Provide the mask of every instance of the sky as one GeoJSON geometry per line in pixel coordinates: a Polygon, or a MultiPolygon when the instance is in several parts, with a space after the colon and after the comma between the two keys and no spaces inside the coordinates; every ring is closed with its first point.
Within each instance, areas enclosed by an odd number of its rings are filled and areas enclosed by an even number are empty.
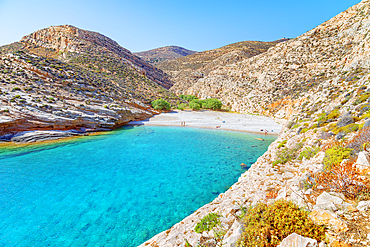
{"type": "Polygon", "coordinates": [[[360,2],[360,0],[311,0],[307,1],[295,0],[267,0],[263,1],[253,0],[131,0],[65,0],[61,1],[49,0],[0,0],[0,46],[18,41],[24,36],[37,30],[51,26],[67,24],[83,29],[98,32],[107,36],[116,41],[123,47],[135,52],[143,51],[170,45],[177,45],[191,50],[200,51],[213,49],[236,42],[249,40],[272,41],[285,37],[294,38],[312,29],[350,7],[360,2]]]}

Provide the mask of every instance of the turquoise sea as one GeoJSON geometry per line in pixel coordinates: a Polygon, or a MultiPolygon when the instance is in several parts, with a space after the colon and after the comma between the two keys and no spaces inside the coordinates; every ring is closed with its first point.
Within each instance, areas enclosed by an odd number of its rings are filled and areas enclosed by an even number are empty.
{"type": "Polygon", "coordinates": [[[240,163],[251,164],[266,151],[268,146],[277,137],[226,131],[175,127],[157,127],[139,126],[122,128],[103,135],[85,137],[56,143],[33,145],[19,148],[9,147],[0,149],[0,246],[120,246],[129,247],[138,245],[160,232],[169,228],[229,188],[245,170],[240,167],[240,163]],[[266,141],[255,140],[256,136],[266,141]]]}

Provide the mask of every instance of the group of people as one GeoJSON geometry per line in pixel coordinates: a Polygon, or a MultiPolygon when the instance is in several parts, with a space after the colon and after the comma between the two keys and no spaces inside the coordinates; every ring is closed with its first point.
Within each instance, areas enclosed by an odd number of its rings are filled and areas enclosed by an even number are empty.
{"type": "Polygon", "coordinates": [[[181,126],[184,127],[185,125],[185,121],[183,121],[182,123],[181,121],[181,126]]]}
{"type": "MultiPolygon", "coordinates": [[[[267,129],[261,129],[261,133],[262,132],[264,131],[265,135],[269,132],[267,129]]],[[[273,130],[270,131],[273,132],[273,130]]]]}

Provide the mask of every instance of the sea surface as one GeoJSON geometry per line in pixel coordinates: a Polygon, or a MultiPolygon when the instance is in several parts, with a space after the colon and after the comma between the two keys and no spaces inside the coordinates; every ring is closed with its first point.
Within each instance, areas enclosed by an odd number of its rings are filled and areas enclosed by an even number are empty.
{"type": "Polygon", "coordinates": [[[4,147],[0,149],[0,246],[121,246],[128,247],[137,246],[160,232],[169,228],[202,206],[210,202],[230,187],[245,170],[240,167],[241,162],[250,165],[267,150],[268,145],[277,137],[218,130],[174,127],[137,126],[127,127],[101,135],[84,137],[55,143],[31,145],[20,147],[4,147]],[[263,137],[264,141],[254,139],[263,137]]]}

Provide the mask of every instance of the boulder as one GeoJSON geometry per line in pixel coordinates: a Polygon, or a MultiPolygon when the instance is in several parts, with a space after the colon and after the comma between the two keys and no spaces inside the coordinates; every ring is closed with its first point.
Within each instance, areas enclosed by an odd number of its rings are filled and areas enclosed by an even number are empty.
{"type": "Polygon", "coordinates": [[[242,226],[236,219],[229,231],[225,234],[222,247],[223,246],[228,247],[235,247],[236,245],[237,240],[239,239],[242,233],[242,226]]]}
{"type": "Polygon", "coordinates": [[[323,209],[319,208],[315,208],[309,215],[313,222],[320,225],[326,225],[330,229],[337,233],[346,232],[348,229],[347,224],[340,219],[339,219],[337,215],[330,211],[323,209]]]}
{"type": "Polygon", "coordinates": [[[365,152],[363,151],[359,153],[356,163],[356,168],[363,170],[364,169],[370,168],[369,156],[368,152],[365,152]]]}
{"type": "Polygon", "coordinates": [[[317,199],[315,208],[320,208],[326,210],[335,211],[343,204],[343,200],[341,198],[334,196],[333,196],[326,192],[323,192],[317,199]]]}
{"type": "Polygon", "coordinates": [[[357,209],[362,212],[364,212],[370,210],[370,201],[362,201],[358,203],[357,209]]]}
{"type": "Polygon", "coordinates": [[[294,233],[290,235],[283,240],[278,247],[317,247],[318,245],[317,241],[313,239],[304,237],[295,233],[294,233]]]}

